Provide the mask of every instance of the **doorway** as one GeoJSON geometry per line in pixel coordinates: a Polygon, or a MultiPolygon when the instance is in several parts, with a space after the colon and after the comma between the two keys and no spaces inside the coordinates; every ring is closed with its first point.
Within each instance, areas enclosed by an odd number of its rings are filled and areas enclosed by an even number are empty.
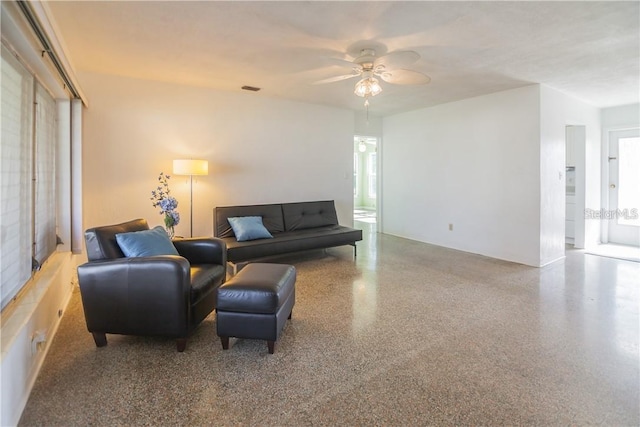
{"type": "Polygon", "coordinates": [[[584,212],[586,200],[586,186],[585,180],[587,164],[586,159],[586,127],[583,125],[569,125],[565,127],[565,148],[566,152],[565,177],[565,243],[573,246],[577,248],[585,248],[585,217],[580,213],[584,212]]]}
{"type": "Polygon", "coordinates": [[[378,219],[378,141],[376,137],[354,136],[354,143],[353,157],[354,165],[353,187],[354,207],[354,222],[366,227],[372,231],[376,230],[378,219]]]}
{"type": "Polygon", "coordinates": [[[631,129],[627,130],[611,131],[609,139],[609,150],[608,161],[609,165],[608,196],[608,209],[603,212],[604,216],[603,220],[607,221],[608,229],[607,241],[614,244],[634,246],[640,246],[640,129],[631,129]]]}
{"type": "Polygon", "coordinates": [[[585,215],[591,219],[600,220],[602,224],[602,244],[588,250],[589,254],[640,262],[640,128],[634,128],[628,129],[610,130],[607,134],[607,140],[603,146],[603,178],[602,201],[603,208],[598,211],[585,211],[585,215]]]}

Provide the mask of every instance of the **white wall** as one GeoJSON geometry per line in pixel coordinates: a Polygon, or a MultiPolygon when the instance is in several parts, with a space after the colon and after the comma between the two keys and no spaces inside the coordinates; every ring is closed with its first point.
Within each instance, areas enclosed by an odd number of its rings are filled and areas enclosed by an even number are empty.
{"type": "Polygon", "coordinates": [[[354,113],[355,125],[355,135],[363,136],[367,136],[381,138],[383,135],[383,118],[381,117],[366,113],[366,110],[361,110],[354,113]]]}
{"type": "Polygon", "coordinates": [[[601,113],[602,129],[623,129],[640,126],[640,104],[630,104],[632,105],[627,105],[602,109],[601,113]]]}
{"type": "Polygon", "coordinates": [[[540,209],[541,213],[540,254],[541,266],[564,256],[565,182],[564,176],[565,168],[565,142],[567,125],[585,125],[586,135],[585,145],[576,147],[576,235],[575,242],[577,247],[588,247],[598,244],[600,236],[600,222],[595,220],[584,221],[584,208],[600,210],[600,182],[601,178],[600,155],[600,113],[599,109],[548,87],[542,85],[540,90],[541,98],[540,104],[541,112],[540,126],[541,130],[541,165],[540,174],[542,194],[540,209]]]}
{"type": "MultiPolygon", "coordinates": [[[[200,158],[209,160],[209,176],[197,177],[194,187],[194,235],[213,235],[213,210],[215,206],[335,199],[340,222],[346,225],[352,224],[352,177],[354,113],[348,110],[268,98],[259,93],[224,92],[171,84],[89,73],[83,73],[79,76],[92,106],[85,111],[83,137],[83,211],[85,227],[114,223],[140,217],[148,218],[151,226],[161,224],[161,218],[151,204],[150,192],[157,184],[158,172],[171,173],[173,158],[200,158]]],[[[176,235],[189,236],[189,188],[186,177],[173,176],[170,181],[171,190],[178,200],[182,221],[176,228],[176,235]]]]}
{"type": "Polygon", "coordinates": [[[387,117],[383,121],[382,173],[383,178],[383,226],[386,233],[392,234],[438,245],[535,266],[540,265],[540,169],[539,86],[526,87],[387,117]],[[453,231],[448,231],[448,224],[453,224],[453,231]]]}

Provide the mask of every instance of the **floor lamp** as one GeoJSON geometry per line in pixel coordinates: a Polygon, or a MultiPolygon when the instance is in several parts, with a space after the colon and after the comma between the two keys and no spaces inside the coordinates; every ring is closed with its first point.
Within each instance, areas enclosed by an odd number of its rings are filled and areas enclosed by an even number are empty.
{"type": "Polygon", "coordinates": [[[206,160],[183,159],[173,160],[173,175],[185,175],[190,177],[190,236],[193,237],[193,175],[208,175],[208,161],[206,160]]]}

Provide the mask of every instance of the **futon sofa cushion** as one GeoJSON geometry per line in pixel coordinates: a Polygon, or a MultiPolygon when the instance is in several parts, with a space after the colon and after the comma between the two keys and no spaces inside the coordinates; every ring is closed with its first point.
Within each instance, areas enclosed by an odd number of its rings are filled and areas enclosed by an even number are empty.
{"type": "Polygon", "coordinates": [[[316,202],[288,203],[282,205],[285,228],[286,231],[290,231],[334,225],[338,224],[338,220],[333,201],[320,201],[316,202]]]}
{"type": "Polygon", "coordinates": [[[226,207],[216,207],[214,214],[214,235],[220,238],[235,237],[233,230],[228,220],[229,217],[258,216],[262,218],[263,225],[271,234],[283,232],[285,229],[281,205],[277,204],[270,204],[268,205],[232,206],[226,207]]]}

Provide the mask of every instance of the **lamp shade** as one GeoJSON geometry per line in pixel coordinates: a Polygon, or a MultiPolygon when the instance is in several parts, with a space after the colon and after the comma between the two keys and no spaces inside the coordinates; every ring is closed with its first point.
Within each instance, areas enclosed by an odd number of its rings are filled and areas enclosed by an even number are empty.
{"type": "Polygon", "coordinates": [[[173,160],[173,175],[208,175],[208,160],[184,159],[173,160]]]}

